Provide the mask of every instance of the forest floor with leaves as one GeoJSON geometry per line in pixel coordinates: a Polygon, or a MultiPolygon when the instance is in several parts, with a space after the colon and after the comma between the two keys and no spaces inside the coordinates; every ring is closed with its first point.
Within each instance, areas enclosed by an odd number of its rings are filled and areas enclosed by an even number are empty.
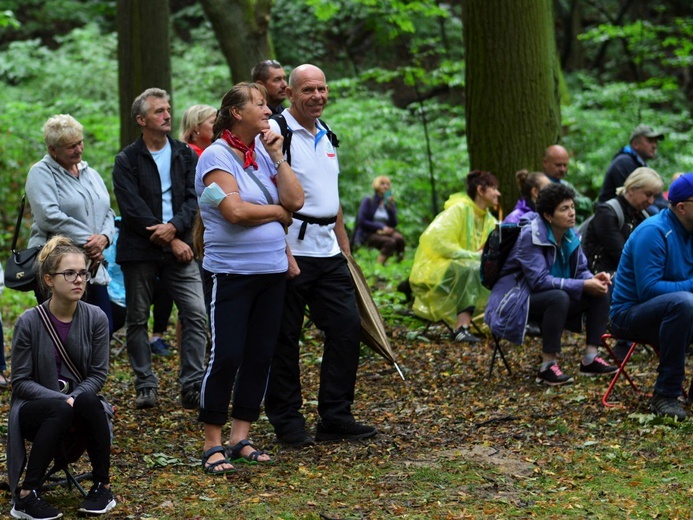
{"type": "MultiPolygon", "coordinates": [[[[273,465],[238,465],[238,471],[226,477],[204,475],[200,468],[202,433],[196,412],[181,409],[177,384],[178,358],[154,358],[155,371],[160,379],[160,406],[139,412],[132,407],[134,395],[126,353],[113,346],[110,375],[104,393],[117,408],[112,463],[112,485],[119,504],[108,518],[193,519],[306,519],[310,520],[520,518],[692,518],[693,484],[692,420],[682,423],[655,419],[649,412],[647,398],[635,396],[625,382],[617,386],[616,396],[624,406],[606,410],[600,403],[607,379],[577,378],[575,384],[553,389],[535,385],[534,378],[540,346],[531,340],[521,347],[504,346],[513,372],[510,377],[499,362],[490,381],[486,378],[492,350],[489,342],[473,347],[450,342],[447,329],[434,326],[424,334],[422,323],[408,316],[388,316],[392,343],[407,381],[402,381],[394,368],[369,350],[362,350],[354,411],[360,421],[377,426],[380,435],[361,442],[320,444],[298,451],[277,446],[271,426],[264,416],[250,433],[255,445],[272,452],[273,465]]],[[[302,361],[306,417],[313,432],[316,419],[316,395],[321,349],[320,332],[310,328],[304,335],[302,361]]],[[[635,357],[631,374],[648,389],[655,378],[656,358],[644,350],[635,357]]],[[[76,491],[60,488],[44,495],[71,519],[80,500],[76,491]]],[[[568,334],[561,368],[575,375],[582,349],[579,336],[568,334]]],[[[8,412],[8,392],[1,396],[3,425],[8,412]]],[[[9,513],[9,495],[4,493],[1,508],[9,513]]],[[[687,374],[693,373],[693,359],[687,358],[687,374]]]]}

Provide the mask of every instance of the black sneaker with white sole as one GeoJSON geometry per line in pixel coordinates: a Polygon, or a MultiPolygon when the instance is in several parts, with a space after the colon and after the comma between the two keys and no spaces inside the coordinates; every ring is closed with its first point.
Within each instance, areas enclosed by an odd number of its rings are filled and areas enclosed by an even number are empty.
{"type": "Polygon", "coordinates": [[[471,332],[469,327],[462,326],[452,332],[452,339],[455,341],[465,343],[477,343],[481,341],[479,337],[476,336],[471,332]]]}
{"type": "Polygon", "coordinates": [[[13,518],[29,520],[54,520],[62,517],[64,515],[58,509],[52,506],[42,499],[36,490],[31,490],[29,494],[23,498],[20,498],[19,491],[16,493],[13,507],[10,514],[13,518]]]}
{"type": "Polygon", "coordinates": [[[110,489],[104,487],[103,483],[99,482],[92,486],[87,496],[79,507],[78,512],[81,513],[91,515],[98,515],[107,513],[116,506],[116,501],[113,494],[110,489]]]}

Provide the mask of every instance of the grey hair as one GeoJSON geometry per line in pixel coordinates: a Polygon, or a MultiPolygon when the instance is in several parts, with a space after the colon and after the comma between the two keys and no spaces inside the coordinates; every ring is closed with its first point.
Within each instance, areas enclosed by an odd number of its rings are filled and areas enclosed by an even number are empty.
{"type": "Polygon", "coordinates": [[[163,89],[153,87],[147,89],[134,99],[131,110],[131,115],[134,120],[136,120],[137,116],[146,116],[149,106],[146,98],[153,97],[164,99],[168,102],[170,99],[170,95],[163,89]]]}

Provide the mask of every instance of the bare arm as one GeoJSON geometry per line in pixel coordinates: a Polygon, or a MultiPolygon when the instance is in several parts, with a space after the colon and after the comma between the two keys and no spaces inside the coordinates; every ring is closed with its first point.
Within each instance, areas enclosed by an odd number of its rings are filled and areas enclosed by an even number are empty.
{"type": "MultiPolygon", "coordinates": [[[[304,201],[304,192],[302,187],[295,175],[288,162],[283,161],[277,169],[277,188],[281,204],[288,210],[294,212],[298,211],[303,207],[304,201]]],[[[283,136],[270,130],[265,130],[260,136],[260,140],[268,154],[271,160],[275,164],[284,158],[282,151],[283,136]]]]}
{"type": "Polygon", "coordinates": [[[346,255],[351,255],[348,235],[344,223],[342,209],[340,205],[339,211],[337,215],[336,221],[334,229],[337,240],[340,248],[342,252],[346,255]]]}

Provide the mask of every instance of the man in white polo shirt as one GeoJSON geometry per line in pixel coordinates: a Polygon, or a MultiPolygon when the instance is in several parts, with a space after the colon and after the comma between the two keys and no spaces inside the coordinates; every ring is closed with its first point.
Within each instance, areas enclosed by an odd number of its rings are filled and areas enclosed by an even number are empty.
{"type": "MultiPolygon", "coordinates": [[[[376,428],[356,422],[351,412],[360,350],[360,319],[356,303],[353,283],[343,253],[350,254],[348,237],[344,227],[338,189],[339,168],[333,135],[319,119],[328,99],[328,86],[323,72],[313,65],[303,64],[291,73],[286,93],[292,105],[281,114],[292,134],[287,157],[304,190],[305,202],[300,214],[294,214],[294,220],[288,231],[287,240],[301,273],[288,282],[281,329],[272,365],[265,403],[266,413],[275,430],[279,442],[288,446],[301,447],[313,444],[313,439],[307,432],[305,419],[301,412],[302,403],[299,360],[299,341],[306,303],[312,320],[325,334],[318,400],[319,421],[316,430],[316,441],[351,440],[369,438],[377,433],[376,428]]],[[[271,124],[273,130],[282,134],[279,123],[273,120],[271,124]]]]}

